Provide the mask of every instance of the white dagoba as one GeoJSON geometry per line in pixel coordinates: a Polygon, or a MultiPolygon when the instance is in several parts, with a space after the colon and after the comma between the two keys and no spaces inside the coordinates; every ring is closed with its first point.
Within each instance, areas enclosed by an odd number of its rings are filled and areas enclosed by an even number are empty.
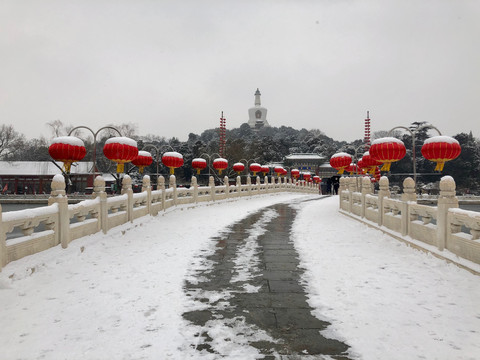
{"type": "Polygon", "coordinates": [[[248,125],[252,128],[257,129],[263,127],[269,127],[270,125],[266,119],[267,109],[261,106],[261,102],[260,98],[261,94],[258,87],[254,95],[255,95],[255,102],[253,107],[248,110],[249,116],[248,125]]]}

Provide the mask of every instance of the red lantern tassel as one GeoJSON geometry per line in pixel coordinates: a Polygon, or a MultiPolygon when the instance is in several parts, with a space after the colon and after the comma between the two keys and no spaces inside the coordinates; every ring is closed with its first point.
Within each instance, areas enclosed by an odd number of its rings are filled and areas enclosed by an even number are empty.
{"type": "Polygon", "coordinates": [[[66,161],[64,162],[64,166],[63,166],[65,171],[67,174],[70,173],[71,167],[72,162],[66,161]]]}
{"type": "Polygon", "coordinates": [[[434,170],[435,171],[437,171],[442,172],[445,164],[445,161],[437,161],[436,166],[434,170]]]}
{"type": "Polygon", "coordinates": [[[389,172],[390,170],[391,163],[389,162],[385,162],[382,167],[381,170],[383,172],[389,172]]]}

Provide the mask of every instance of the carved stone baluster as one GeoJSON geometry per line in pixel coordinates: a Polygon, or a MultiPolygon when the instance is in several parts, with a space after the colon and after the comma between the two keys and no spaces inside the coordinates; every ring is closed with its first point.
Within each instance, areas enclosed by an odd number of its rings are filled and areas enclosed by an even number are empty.
{"type": "Polygon", "coordinates": [[[452,233],[460,233],[461,231],[462,224],[459,222],[455,220],[454,219],[450,225],[450,228],[452,233]]]}
{"type": "Polygon", "coordinates": [[[480,226],[476,226],[478,227],[472,227],[470,230],[470,232],[472,236],[472,240],[476,240],[480,239],[480,226]]]}
{"type": "Polygon", "coordinates": [[[432,216],[428,214],[424,215],[426,216],[422,216],[422,220],[424,225],[430,224],[432,219],[432,216]]]}
{"type": "Polygon", "coordinates": [[[28,236],[33,234],[35,226],[34,225],[32,222],[33,221],[26,221],[25,223],[20,226],[20,228],[24,236],[28,236]]]}

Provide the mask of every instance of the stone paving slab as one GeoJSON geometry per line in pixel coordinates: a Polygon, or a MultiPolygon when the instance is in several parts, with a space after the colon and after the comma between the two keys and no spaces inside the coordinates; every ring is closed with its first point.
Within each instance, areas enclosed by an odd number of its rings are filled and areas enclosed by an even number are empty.
{"type": "Polygon", "coordinates": [[[242,293],[236,294],[234,298],[230,299],[230,303],[236,306],[243,306],[246,308],[269,308],[273,309],[284,308],[305,308],[310,309],[311,307],[306,303],[307,298],[304,294],[296,293],[274,293],[269,292],[265,293],[259,293],[255,295],[242,293]]]}
{"type": "Polygon", "coordinates": [[[303,293],[305,292],[303,286],[296,281],[294,280],[268,280],[269,288],[270,288],[270,292],[275,293],[303,293]]]}
{"type": "Polygon", "coordinates": [[[288,249],[287,246],[286,244],[285,248],[281,249],[277,248],[278,247],[265,249],[265,246],[263,250],[265,262],[267,258],[268,257],[289,256],[294,257],[297,262],[297,259],[298,253],[294,250],[291,249],[291,245],[288,245],[288,249]]]}
{"type": "MultiPolygon", "coordinates": [[[[330,324],[312,315],[312,309],[307,302],[307,295],[301,281],[303,269],[299,267],[298,255],[289,236],[296,210],[286,204],[278,204],[268,208],[276,211],[278,216],[273,218],[265,227],[265,233],[256,240],[254,262],[243,265],[234,260],[239,254],[253,247],[248,229],[259,221],[266,209],[249,216],[212,239],[216,244],[216,252],[204,258],[213,264],[211,269],[198,271],[199,282],[185,284],[186,295],[202,304],[204,309],[183,314],[184,318],[202,329],[197,336],[202,340],[192,340],[197,350],[210,352],[221,357],[226,356],[215,349],[215,335],[209,332],[207,324],[212,320],[223,320],[228,327],[233,322],[243,322],[252,327],[252,331],[265,331],[274,341],[253,339],[248,343],[263,355],[262,359],[348,359],[348,346],[338,340],[326,338],[319,333],[330,324]],[[241,281],[234,281],[240,267],[243,272],[247,269],[248,276],[241,281]]],[[[246,336],[244,331],[238,336],[246,336]]]]}
{"type": "Polygon", "coordinates": [[[292,280],[299,281],[301,273],[296,269],[294,270],[269,270],[265,269],[263,272],[263,278],[269,280],[292,280]]]}
{"type": "Polygon", "coordinates": [[[284,270],[291,271],[298,270],[298,264],[295,262],[266,262],[265,265],[266,270],[284,270]]]}
{"type": "Polygon", "coordinates": [[[297,265],[298,264],[298,260],[297,256],[291,255],[266,255],[264,254],[263,258],[265,263],[293,263],[297,265]]]}

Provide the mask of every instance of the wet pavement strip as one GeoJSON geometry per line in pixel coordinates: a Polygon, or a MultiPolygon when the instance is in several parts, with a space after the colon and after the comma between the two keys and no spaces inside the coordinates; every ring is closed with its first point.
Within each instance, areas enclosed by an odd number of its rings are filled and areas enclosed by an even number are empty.
{"type": "Polygon", "coordinates": [[[307,304],[307,296],[301,281],[303,269],[299,267],[298,255],[290,238],[291,227],[296,215],[295,208],[283,203],[271,206],[253,214],[232,225],[212,241],[216,242],[215,251],[199,262],[203,264],[185,284],[185,292],[198,309],[183,314],[184,318],[200,328],[191,346],[199,351],[225,356],[235,346],[252,346],[261,354],[263,359],[313,357],[329,356],[333,359],[348,359],[348,346],[340,341],[326,338],[319,333],[330,324],[311,315],[312,308],[307,304]],[[223,326],[226,331],[219,331],[223,326]]]}

